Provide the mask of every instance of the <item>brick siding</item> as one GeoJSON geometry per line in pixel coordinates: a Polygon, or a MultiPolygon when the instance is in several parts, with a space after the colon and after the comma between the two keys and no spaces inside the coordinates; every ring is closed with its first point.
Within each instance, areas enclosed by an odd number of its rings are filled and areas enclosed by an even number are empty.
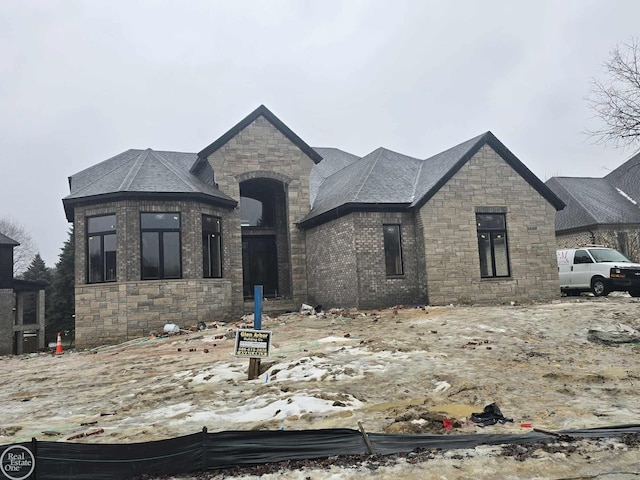
{"type": "Polygon", "coordinates": [[[309,297],[312,302],[322,304],[325,308],[342,307],[374,308],[402,304],[420,304],[426,302],[426,293],[420,286],[419,240],[416,236],[414,217],[411,212],[398,213],[388,212],[356,212],[307,230],[307,253],[309,277],[309,297]],[[403,265],[403,275],[386,276],[383,228],[383,224],[401,224],[401,230],[403,265]]]}
{"type": "Polygon", "coordinates": [[[352,215],[348,215],[312,228],[306,231],[309,297],[304,303],[322,304],[324,308],[341,307],[357,307],[359,302],[357,262],[355,246],[356,231],[352,215]]]}

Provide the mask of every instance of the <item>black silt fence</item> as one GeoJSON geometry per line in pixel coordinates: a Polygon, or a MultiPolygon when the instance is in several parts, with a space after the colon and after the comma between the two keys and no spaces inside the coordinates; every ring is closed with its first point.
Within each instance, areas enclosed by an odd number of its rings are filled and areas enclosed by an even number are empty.
{"type": "Polygon", "coordinates": [[[408,435],[367,434],[368,446],[363,433],[349,429],[332,429],[293,431],[234,431],[207,433],[206,429],[199,433],[159,441],[127,444],[87,444],[41,441],[0,446],[0,458],[7,449],[18,445],[28,448],[35,456],[35,471],[29,478],[33,480],[124,480],[146,475],[180,475],[239,466],[249,466],[291,460],[317,459],[343,455],[389,454],[410,452],[418,448],[447,450],[451,449],[472,448],[480,445],[525,444],[554,440],[554,435],[566,435],[577,438],[618,437],[629,434],[640,435],[640,424],[632,424],[590,429],[564,430],[548,434],[533,431],[525,434],[408,435]]]}

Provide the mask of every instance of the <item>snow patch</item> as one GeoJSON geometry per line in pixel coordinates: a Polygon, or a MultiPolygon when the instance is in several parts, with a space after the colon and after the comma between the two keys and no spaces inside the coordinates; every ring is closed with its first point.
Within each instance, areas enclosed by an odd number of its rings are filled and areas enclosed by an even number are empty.
{"type": "Polygon", "coordinates": [[[185,381],[191,381],[195,383],[216,383],[225,382],[230,380],[237,381],[241,380],[246,377],[246,365],[244,366],[234,363],[220,363],[211,368],[199,371],[197,373],[192,370],[188,370],[176,372],[173,377],[185,381]]]}
{"type": "Polygon", "coordinates": [[[617,192],[625,198],[635,205],[637,205],[637,201],[636,201],[622,190],[616,187],[617,192]]]}
{"type": "Polygon", "coordinates": [[[329,336],[318,340],[318,343],[324,343],[343,342],[348,342],[353,340],[352,338],[344,337],[329,336]]]}
{"type": "Polygon", "coordinates": [[[285,398],[276,398],[272,395],[261,396],[249,399],[244,404],[229,408],[222,405],[214,411],[210,410],[203,410],[191,413],[185,418],[176,421],[189,421],[204,424],[220,421],[243,423],[250,422],[258,422],[276,419],[284,420],[288,417],[308,413],[321,414],[339,410],[342,411],[346,409],[350,410],[362,407],[362,402],[352,397],[341,402],[346,406],[334,406],[334,401],[322,399],[303,393],[298,393],[285,398]]]}

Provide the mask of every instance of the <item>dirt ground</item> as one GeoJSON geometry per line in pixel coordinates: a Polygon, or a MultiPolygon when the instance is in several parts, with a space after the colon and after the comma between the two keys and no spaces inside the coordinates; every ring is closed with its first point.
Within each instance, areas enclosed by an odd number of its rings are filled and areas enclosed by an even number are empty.
{"type": "MultiPolygon", "coordinates": [[[[32,439],[97,443],[143,442],[194,433],[206,426],[209,430],[357,428],[360,421],[368,432],[409,433],[503,433],[639,423],[640,348],[635,340],[640,324],[640,301],[621,294],[602,298],[566,298],[547,304],[496,306],[402,307],[373,311],[332,311],[317,315],[289,314],[263,320],[261,328],[272,331],[271,359],[263,361],[263,372],[257,380],[247,381],[248,360],[233,357],[234,332],[243,322],[224,324],[211,319],[206,330],[166,337],[137,339],[127,343],[55,355],[47,353],[0,357],[0,445],[32,439]],[[510,422],[480,428],[470,420],[471,414],[495,402],[510,422]],[[625,343],[599,342],[590,330],[608,330],[614,336],[621,333],[625,343]],[[442,419],[450,419],[454,428],[445,432],[442,419]]],[[[542,448],[489,447],[403,456],[345,467],[334,463],[295,466],[276,472],[222,472],[219,478],[305,479],[386,478],[635,478],[640,469],[638,442],[627,439],[608,439],[542,448]]]]}

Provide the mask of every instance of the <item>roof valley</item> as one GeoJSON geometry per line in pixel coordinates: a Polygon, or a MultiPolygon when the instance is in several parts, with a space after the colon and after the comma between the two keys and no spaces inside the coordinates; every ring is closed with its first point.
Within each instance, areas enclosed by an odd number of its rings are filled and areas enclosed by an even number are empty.
{"type": "Polygon", "coordinates": [[[416,192],[419,181],[421,177],[423,168],[426,163],[426,160],[422,160],[418,169],[418,172],[416,172],[416,178],[415,178],[411,194],[411,200],[412,204],[415,201],[416,197],[416,192]]]}

